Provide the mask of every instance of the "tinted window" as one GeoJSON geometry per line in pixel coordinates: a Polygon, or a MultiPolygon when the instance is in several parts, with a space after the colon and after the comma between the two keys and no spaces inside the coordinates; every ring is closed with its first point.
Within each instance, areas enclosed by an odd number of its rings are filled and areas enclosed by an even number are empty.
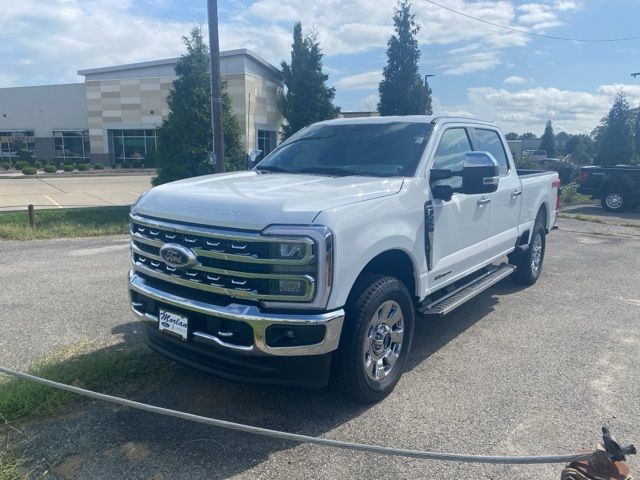
{"type": "Polygon", "coordinates": [[[498,162],[499,166],[500,175],[506,175],[509,169],[507,157],[501,140],[497,132],[495,131],[489,130],[475,129],[476,137],[477,151],[485,151],[491,153],[498,162]]]}
{"type": "Polygon", "coordinates": [[[313,125],[297,133],[266,157],[256,168],[260,169],[296,173],[308,173],[334,175],[398,176],[413,176],[416,168],[431,133],[432,125],[427,123],[400,122],[376,123],[313,125]]]}
{"type": "MultiPolygon", "coordinates": [[[[458,171],[462,170],[466,153],[472,150],[471,144],[464,128],[452,128],[444,132],[436,151],[434,163],[432,168],[458,171]]],[[[448,185],[454,188],[460,188],[462,184],[462,178],[458,176],[449,179],[436,181],[432,184],[448,185]]]]}

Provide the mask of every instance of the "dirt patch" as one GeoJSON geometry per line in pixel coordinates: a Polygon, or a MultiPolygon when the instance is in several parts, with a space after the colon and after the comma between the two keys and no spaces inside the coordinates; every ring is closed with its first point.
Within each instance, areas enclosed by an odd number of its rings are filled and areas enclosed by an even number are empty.
{"type": "Polygon", "coordinates": [[[147,458],[150,454],[150,450],[146,443],[136,443],[130,442],[124,444],[120,446],[120,450],[127,459],[131,461],[141,461],[147,458]]]}
{"type": "Polygon", "coordinates": [[[72,480],[78,478],[77,476],[78,470],[83,461],[83,457],[78,454],[73,454],[64,458],[53,470],[56,474],[60,476],[63,480],[72,480]]]}

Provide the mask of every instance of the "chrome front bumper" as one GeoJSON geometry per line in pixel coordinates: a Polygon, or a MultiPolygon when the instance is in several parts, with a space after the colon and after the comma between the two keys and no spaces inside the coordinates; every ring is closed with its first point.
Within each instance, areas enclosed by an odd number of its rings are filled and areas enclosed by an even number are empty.
{"type": "MultiPolygon", "coordinates": [[[[296,356],[321,355],[337,350],[345,314],[343,309],[317,314],[277,314],[261,312],[257,307],[237,304],[221,306],[179,296],[156,288],[132,270],[129,274],[129,289],[152,300],[177,307],[184,310],[196,312],[200,314],[246,323],[253,329],[253,344],[248,346],[234,344],[226,342],[217,336],[204,332],[192,331],[192,335],[199,343],[207,343],[237,353],[253,355],[296,356]],[[266,329],[272,325],[295,326],[324,325],[325,329],[324,339],[319,343],[301,346],[277,347],[270,347],[265,340],[266,329]]],[[[153,314],[139,310],[140,306],[133,302],[131,308],[138,319],[158,323],[157,313],[153,314]]]]}

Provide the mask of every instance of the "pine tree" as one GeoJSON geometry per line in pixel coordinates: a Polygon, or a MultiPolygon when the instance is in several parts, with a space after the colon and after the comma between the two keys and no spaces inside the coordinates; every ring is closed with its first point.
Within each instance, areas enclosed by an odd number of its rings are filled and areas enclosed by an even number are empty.
{"type": "Polygon", "coordinates": [[[418,64],[421,54],[416,36],[420,28],[415,19],[415,14],[411,13],[411,3],[407,0],[401,0],[396,6],[393,19],[395,32],[387,42],[387,63],[383,71],[383,78],[379,85],[380,100],[378,106],[378,110],[381,115],[395,115],[432,114],[431,89],[422,79],[418,71],[418,64]]]}
{"type": "Polygon", "coordinates": [[[602,122],[597,133],[598,149],[598,154],[596,160],[599,165],[606,166],[612,166],[618,164],[627,164],[632,161],[634,154],[634,149],[633,128],[630,119],[630,109],[628,101],[624,94],[621,91],[616,97],[612,106],[607,116],[602,122]]]}
{"type": "Polygon", "coordinates": [[[555,141],[555,137],[553,129],[552,123],[549,119],[546,124],[545,130],[543,135],[541,139],[540,150],[546,151],[548,157],[555,158],[556,154],[555,141]]]}
{"type": "Polygon", "coordinates": [[[291,58],[291,63],[282,62],[283,81],[287,92],[281,97],[280,104],[282,113],[286,121],[283,125],[283,137],[287,138],[305,126],[319,121],[336,118],[341,110],[333,104],[335,93],[335,88],[329,88],[326,84],[328,77],[322,70],[322,61],[323,55],[316,34],[310,33],[303,35],[301,22],[294,25],[291,58]]]}
{"type": "MultiPolygon", "coordinates": [[[[158,174],[153,180],[154,185],[189,177],[213,173],[213,168],[209,160],[209,153],[212,149],[212,135],[210,101],[210,60],[209,51],[201,27],[194,27],[188,36],[182,38],[188,51],[178,59],[175,69],[177,77],[167,99],[170,112],[167,118],[158,130],[158,148],[154,155],[158,168],[158,174]]],[[[230,98],[226,91],[226,82],[223,82],[223,134],[225,145],[225,169],[229,171],[243,168],[243,151],[240,141],[240,129],[238,121],[232,111],[230,98]]]]}

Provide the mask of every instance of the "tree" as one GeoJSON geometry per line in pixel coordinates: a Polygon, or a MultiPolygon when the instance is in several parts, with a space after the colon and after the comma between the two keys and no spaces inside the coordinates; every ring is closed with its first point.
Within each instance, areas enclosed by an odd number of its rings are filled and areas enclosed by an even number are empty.
{"type": "Polygon", "coordinates": [[[510,141],[517,140],[518,140],[518,134],[514,132],[510,132],[505,135],[506,139],[510,141]]]}
{"type": "Polygon", "coordinates": [[[594,142],[590,136],[582,134],[571,135],[566,146],[566,151],[571,157],[571,161],[578,166],[588,165],[592,162],[594,154],[594,142]]]}
{"type": "MultiPolygon", "coordinates": [[[[158,148],[154,155],[158,168],[158,174],[153,180],[154,185],[189,177],[213,173],[213,168],[209,160],[209,153],[212,149],[212,135],[210,101],[210,60],[209,51],[201,27],[194,27],[188,36],[183,37],[187,52],[180,57],[175,68],[177,77],[167,99],[170,112],[157,132],[158,148]]],[[[222,95],[225,153],[225,169],[229,171],[243,168],[243,151],[240,141],[240,128],[238,122],[231,109],[231,100],[226,90],[226,82],[222,82],[222,95]]]]}
{"type": "Polygon", "coordinates": [[[552,123],[549,119],[546,124],[545,130],[543,135],[541,139],[540,150],[546,151],[548,157],[553,158],[556,156],[555,141],[555,137],[553,129],[552,123]]]}
{"type": "Polygon", "coordinates": [[[527,133],[523,133],[520,137],[520,139],[525,140],[530,140],[535,139],[537,138],[535,134],[531,132],[525,132],[527,133]]]}
{"type": "Polygon", "coordinates": [[[378,110],[382,116],[389,115],[432,114],[432,108],[431,89],[422,79],[418,71],[418,64],[421,54],[416,37],[420,28],[415,19],[415,14],[411,13],[411,5],[409,0],[401,0],[395,8],[393,19],[395,32],[387,42],[387,64],[383,70],[383,78],[379,84],[379,90],[380,100],[378,104],[378,110]]]}
{"type": "Polygon", "coordinates": [[[618,93],[608,114],[602,122],[596,135],[598,143],[597,163],[603,166],[612,166],[618,164],[630,163],[634,155],[634,149],[633,128],[630,119],[630,109],[628,101],[624,93],[618,93]]]}
{"type": "Polygon", "coordinates": [[[635,148],[635,152],[636,156],[635,161],[636,163],[640,163],[640,107],[638,107],[635,112],[634,132],[635,148]]]}
{"type": "Polygon", "coordinates": [[[327,87],[328,75],[323,73],[322,64],[323,55],[315,33],[310,33],[303,35],[301,22],[294,25],[291,58],[291,63],[287,64],[284,60],[281,64],[286,92],[280,99],[281,109],[286,122],[283,126],[283,137],[287,138],[305,126],[319,121],[336,118],[341,110],[333,104],[336,89],[327,87]]]}

